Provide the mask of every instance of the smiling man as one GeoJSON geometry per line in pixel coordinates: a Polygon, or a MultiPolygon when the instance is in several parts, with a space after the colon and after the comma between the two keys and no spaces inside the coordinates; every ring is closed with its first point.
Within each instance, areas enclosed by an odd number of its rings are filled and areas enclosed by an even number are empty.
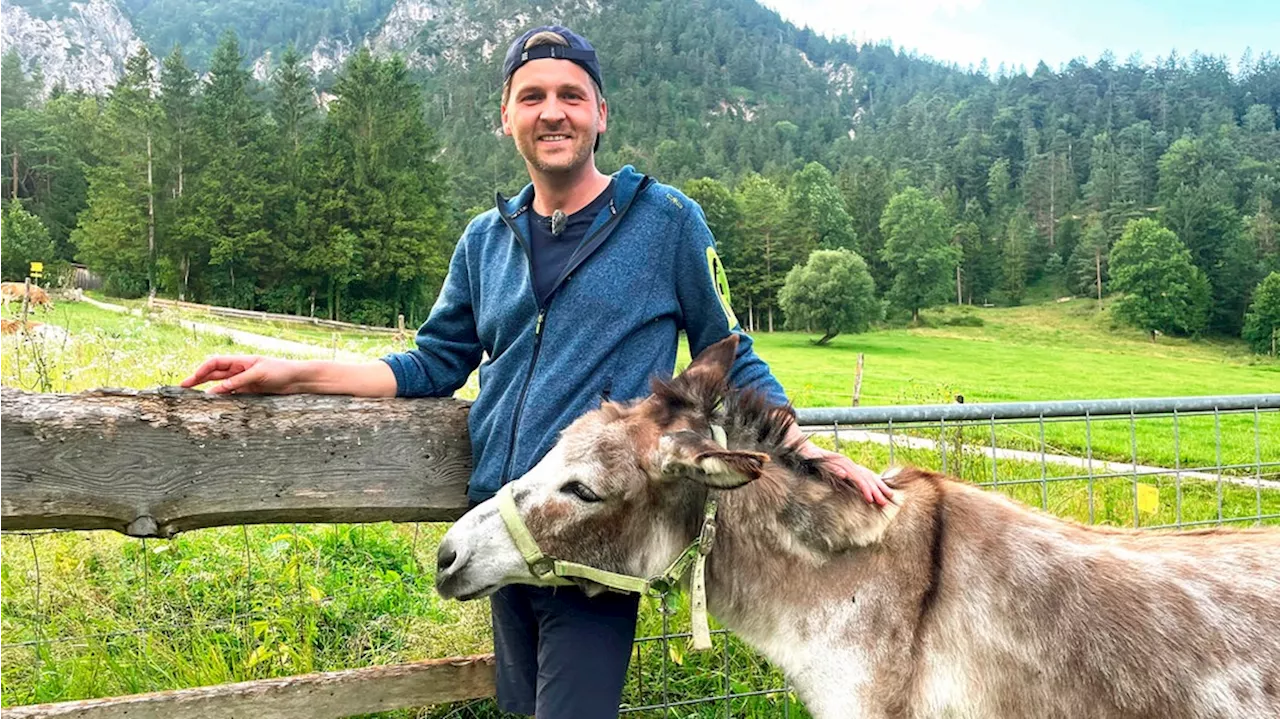
{"type": "MultiPolygon", "coordinates": [[[[220,379],[211,392],[308,392],[381,396],[451,396],[479,365],[481,389],[468,417],[474,464],[468,495],[475,504],[491,498],[501,486],[524,475],[551,449],[562,429],[605,399],[628,400],[647,396],[652,375],[672,376],[680,331],[686,332],[692,356],[734,332],[741,337],[729,380],[785,404],[787,397],[736,322],[711,234],[699,207],[679,191],[625,167],[610,177],[596,169],[595,153],[609,116],[598,58],[588,41],[562,26],[531,29],[513,43],[503,65],[502,126],[526,162],[531,183],[512,200],[497,196],[496,207],[472,220],[456,248],[438,300],[416,336],[416,349],[366,364],[291,361],[257,357],[214,357],[183,382],[184,387],[220,379]]],[[[605,592],[591,596],[576,587],[508,586],[492,595],[499,706],[507,711],[558,719],[616,717],[635,630],[638,596],[605,592]]],[[[789,438],[808,457],[825,457],[834,472],[852,482],[867,501],[884,505],[890,492],[875,474],[811,444],[793,424],[789,438]]]]}

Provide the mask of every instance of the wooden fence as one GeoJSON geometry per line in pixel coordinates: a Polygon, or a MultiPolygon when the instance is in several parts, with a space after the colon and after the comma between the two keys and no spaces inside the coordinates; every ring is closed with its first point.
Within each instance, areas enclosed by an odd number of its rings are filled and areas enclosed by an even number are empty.
{"type": "MultiPolygon", "coordinates": [[[[466,422],[469,403],[447,399],[369,399],[323,396],[217,396],[174,388],[141,391],[103,390],[71,395],[35,394],[0,388],[0,526],[5,530],[60,529],[113,529],[136,537],[171,537],[181,531],[204,527],[287,522],[452,521],[466,511],[471,458],[466,422]]],[[[5,717],[147,718],[250,717],[257,719],[337,717],[493,696],[493,657],[485,655],[307,675],[114,698],[8,708],[5,717]]]]}
{"type": "Polygon", "coordinates": [[[376,333],[386,333],[401,334],[405,332],[403,325],[403,314],[399,318],[401,327],[391,328],[365,325],[311,317],[198,304],[194,303],[153,297],[148,300],[151,305],[162,308],[185,309],[220,316],[261,321],[270,321],[303,324],[342,330],[376,333]]]}

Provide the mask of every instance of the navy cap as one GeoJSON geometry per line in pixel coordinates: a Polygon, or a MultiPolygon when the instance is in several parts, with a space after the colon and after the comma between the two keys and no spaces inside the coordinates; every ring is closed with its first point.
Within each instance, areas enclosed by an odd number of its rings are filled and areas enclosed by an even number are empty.
{"type": "Polygon", "coordinates": [[[576,63],[586,71],[602,92],[603,84],[600,66],[594,48],[585,38],[562,26],[555,25],[534,28],[521,35],[508,49],[504,63],[502,80],[504,85],[520,67],[533,60],[548,58],[565,59],[576,63]],[[568,42],[568,47],[552,44],[540,45],[528,50],[523,49],[525,44],[533,35],[547,31],[558,34],[568,42]]]}

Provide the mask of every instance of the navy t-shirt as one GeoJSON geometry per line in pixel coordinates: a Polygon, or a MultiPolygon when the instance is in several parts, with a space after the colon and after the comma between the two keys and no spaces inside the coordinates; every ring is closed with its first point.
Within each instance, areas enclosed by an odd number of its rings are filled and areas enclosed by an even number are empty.
{"type": "Polygon", "coordinates": [[[612,201],[614,194],[614,181],[611,181],[602,193],[585,207],[567,218],[566,226],[558,236],[551,233],[551,218],[540,215],[531,209],[530,234],[530,249],[534,292],[540,307],[544,304],[554,285],[600,212],[612,201]]]}

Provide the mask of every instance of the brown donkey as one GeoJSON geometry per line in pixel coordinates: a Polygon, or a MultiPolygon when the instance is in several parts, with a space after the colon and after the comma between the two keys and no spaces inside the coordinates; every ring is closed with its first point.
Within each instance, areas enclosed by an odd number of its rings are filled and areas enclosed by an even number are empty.
{"type": "MultiPolygon", "coordinates": [[[[516,510],[544,554],[611,572],[648,577],[658,575],[699,534],[708,493],[719,498],[718,533],[705,571],[711,613],[781,668],[816,718],[1151,718],[1280,718],[1280,532],[1270,529],[1154,533],[1085,527],[926,471],[906,469],[891,476],[897,504],[881,511],[782,443],[791,412],[725,386],[737,339],[732,337],[708,349],[677,379],[656,383],[653,396],[627,405],[607,403],[573,423],[545,459],[511,487],[516,510]],[[726,429],[728,450],[712,441],[713,423],[726,429]]],[[[437,587],[444,597],[477,598],[509,583],[538,583],[491,500],[466,515],[448,532],[440,548],[437,587]]],[[[587,580],[577,580],[591,593],[603,588],[587,580]]]]}

